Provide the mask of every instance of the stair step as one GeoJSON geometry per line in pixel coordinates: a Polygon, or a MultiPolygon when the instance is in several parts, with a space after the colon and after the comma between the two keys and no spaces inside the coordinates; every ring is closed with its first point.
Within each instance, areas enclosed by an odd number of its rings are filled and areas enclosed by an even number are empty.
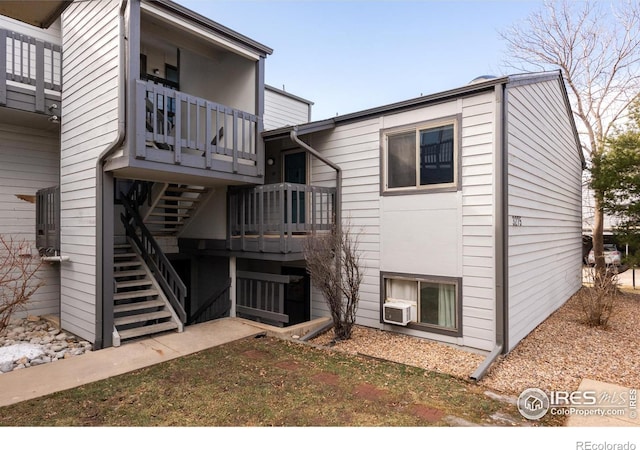
{"type": "Polygon", "coordinates": [[[116,280],[116,289],[121,289],[123,288],[134,287],[151,285],[153,284],[151,280],[147,279],[140,279],[142,280],[137,280],[123,281],[117,282],[116,280]]]}
{"type": "Polygon", "coordinates": [[[126,249],[131,248],[131,244],[125,243],[127,244],[116,244],[114,245],[114,249],[126,249]]]}
{"type": "Polygon", "coordinates": [[[118,262],[114,263],[114,268],[130,267],[141,266],[142,262],[138,260],[134,261],[128,261],[118,262]]]}
{"type": "Polygon", "coordinates": [[[195,205],[175,205],[163,204],[159,204],[155,207],[156,209],[161,208],[173,210],[186,210],[195,209],[195,205]]]}
{"type": "Polygon", "coordinates": [[[148,224],[154,224],[161,225],[166,224],[177,225],[181,225],[184,223],[181,221],[170,221],[152,220],[148,220],[143,223],[148,224]]]}
{"type": "Polygon", "coordinates": [[[137,290],[118,293],[113,295],[114,301],[121,300],[137,298],[146,297],[151,296],[158,295],[158,290],[154,289],[147,289],[143,290],[137,290]]]}
{"type": "Polygon", "coordinates": [[[173,217],[183,218],[187,218],[191,216],[190,215],[186,213],[173,213],[157,212],[153,212],[148,215],[150,216],[173,217]]]}
{"type": "Polygon", "coordinates": [[[195,188],[175,187],[168,187],[165,192],[183,192],[196,193],[203,194],[207,192],[207,188],[195,188]]]}
{"type": "Polygon", "coordinates": [[[177,329],[178,325],[174,322],[164,322],[157,324],[119,331],[118,331],[121,339],[128,339],[141,336],[167,331],[177,329]]]}
{"type": "Polygon", "coordinates": [[[138,256],[137,253],[114,253],[114,258],[119,258],[132,257],[136,257],[138,256]]]}
{"type": "Polygon", "coordinates": [[[140,310],[162,307],[165,306],[165,301],[158,299],[152,300],[138,302],[119,305],[114,305],[114,314],[130,312],[140,310]]]}
{"type": "Polygon", "coordinates": [[[172,195],[164,195],[160,197],[160,198],[164,200],[176,201],[197,202],[201,200],[200,198],[194,197],[170,196],[172,195]]]}
{"type": "Polygon", "coordinates": [[[114,271],[114,277],[119,278],[126,277],[130,277],[144,275],[147,273],[145,270],[132,270],[130,271],[114,271]]]}
{"type": "Polygon", "coordinates": [[[171,316],[171,312],[167,310],[162,310],[149,313],[136,314],[120,317],[115,318],[114,321],[115,326],[127,325],[135,323],[145,322],[149,320],[156,320],[170,318],[171,316]]]}

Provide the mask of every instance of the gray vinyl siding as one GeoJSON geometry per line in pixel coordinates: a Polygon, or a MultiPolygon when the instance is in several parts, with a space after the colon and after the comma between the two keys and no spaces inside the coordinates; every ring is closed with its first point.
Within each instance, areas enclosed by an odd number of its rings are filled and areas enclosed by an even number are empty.
{"type": "MultiPolygon", "coordinates": [[[[59,138],[56,130],[49,131],[33,128],[27,128],[4,124],[0,124],[0,234],[6,239],[12,239],[16,242],[26,240],[31,243],[32,255],[37,258],[38,251],[35,245],[35,204],[18,198],[17,195],[34,196],[37,190],[57,185],[59,181],[59,138]]],[[[55,314],[59,313],[59,263],[44,263],[37,275],[44,283],[31,298],[25,310],[19,312],[17,316],[55,314]]]]}
{"type": "Polygon", "coordinates": [[[310,119],[309,104],[304,102],[269,89],[265,89],[264,96],[264,112],[263,121],[265,130],[269,130],[279,128],[285,126],[296,125],[308,122],[310,119]]]}
{"type": "Polygon", "coordinates": [[[63,13],[63,74],[64,82],[61,145],[61,252],[70,257],[70,261],[64,264],[61,271],[61,321],[62,327],[90,341],[95,343],[96,321],[96,280],[99,275],[96,268],[96,164],[98,156],[115,139],[117,130],[118,25],[118,3],[114,1],[75,2],[63,13]]]}
{"type": "Polygon", "coordinates": [[[462,242],[463,308],[463,337],[465,346],[486,350],[492,349],[495,342],[495,251],[494,203],[494,166],[496,103],[492,92],[462,99],[462,242]]]}
{"type": "Polygon", "coordinates": [[[581,163],[571,124],[558,81],[547,81],[539,83],[508,87],[507,93],[508,107],[508,300],[508,339],[510,350],[581,287],[581,163]],[[521,218],[521,226],[514,226],[514,216],[521,218]]]}
{"type": "MultiPolygon", "coordinates": [[[[379,143],[380,120],[376,118],[351,124],[343,125],[327,132],[315,134],[309,141],[310,145],[320,151],[322,155],[341,167],[343,192],[342,212],[344,221],[350,221],[353,233],[360,233],[359,238],[362,262],[365,267],[365,274],[360,290],[360,299],[356,322],[361,325],[380,328],[380,282],[379,278],[380,260],[379,143]]],[[[311,184],[327,186],[335,186],[335,171],[321,162],[314,158],[312,162],[311,184]]],[[[331,316],[321,293],[314,289],[312,293],[312,318],[331,316]]]]}

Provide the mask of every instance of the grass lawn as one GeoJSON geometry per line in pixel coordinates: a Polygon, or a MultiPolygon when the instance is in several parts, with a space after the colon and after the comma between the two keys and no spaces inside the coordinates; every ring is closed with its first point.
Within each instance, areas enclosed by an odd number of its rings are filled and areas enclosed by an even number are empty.
{"type": "MultiPolygon", "coordinates": [[[[314,348],[306,345],[264,337],[242,340],[161,364],[66,391],[0,408],[0,425],[7,426],[429,426],[443,426],[451,423],[447,416],[453,416],[478,424],[503,425],[489,416],[496,413],[507,414],[521,423],[525,423],[514,406],[486,397],[483,388],[459,379],[404,365],[314,348]]],[[[535,425],[560,425],[559,421],[551,416],[535,425]]]]}

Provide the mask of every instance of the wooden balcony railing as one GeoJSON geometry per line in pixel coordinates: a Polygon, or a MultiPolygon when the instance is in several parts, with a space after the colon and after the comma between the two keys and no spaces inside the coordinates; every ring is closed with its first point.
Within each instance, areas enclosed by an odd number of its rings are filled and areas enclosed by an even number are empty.
{"type": "Polygon", "coordinates": [[[137,81],[136,108],[138,132],[138,140],[136,144],[136,158],[153,161],[250,176],[258,176],[262,175],[263,155],[259,145],[259,116],[238,110],[148,81],[137,81]]]}
{"type": "Polygon", "coordinates": [[[45,89],[60,92],[62,88],[62,73],[61,64],[62,52],[60,46],[25,35],[4,29],[0,29],[0,105],[7,105],[13,102],[18,106],[25,103],[24,92],[35,93],[35,104],[24,108],[38,112],[45,112],[46,106],[46,94],[45,89]],[[8,87],[7,81],[13,82],[25,87],[28,91],[15,93],[11,92],[11,86],[8,87]]]}
{"type": "Polygon", "coordinates": [[[228,205],[227,248],[233,250],[252,251],[274,253],[283,253],[300,252],[302,248],[300,238],[309,233],[330,230],[335,223],[335,208],[336,192],[335,188],[290,183],[282,183],[246,188],[228,188],[228,205]]]}

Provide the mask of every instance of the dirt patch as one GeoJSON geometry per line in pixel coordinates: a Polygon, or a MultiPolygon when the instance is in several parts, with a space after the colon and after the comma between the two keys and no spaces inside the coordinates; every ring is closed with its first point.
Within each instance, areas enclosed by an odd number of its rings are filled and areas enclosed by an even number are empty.
{"type": "Polygon", "coordinates": [[[301,366],[298,362],[291,360],[284,360],[286,361],[281,361],[275,364],[276,367],[287,370],[294,371],[299,370],[301,366]]]}
{"type": "Polygon", "coordinates": [[[255,350],[251,349],[253,350],[248,350],[244,352],[243,351],[243,355],[251,359],[258,360],[263,360],[267,358],[269,356],[268,353],[259,350],[255,350]]]}
{"type": "Polygon", "coordinates": [[[409,411],[413,414],[428,422],[433,423],[437,422],[444,416],[444,412],[438,409],[428,407],[424,405],[420,404],[414,404],[409,407],[409,411]]]}
{"type": "Polygon", "coordinates": [[[312,376],[312,379],[317,382],[325,384],[332,386],[337,386],[340,381],[340,377],[336,374],[328,372],[322,372],[312,376]]]}
{"type": "Polygon", "coordinates": [[[355,387],[354,392],[359,398],[370,401],[378,401],[385,397],[387,393],[386,391],[382,390],[371,384],[367,383],[362,383],[355,387]]]}

